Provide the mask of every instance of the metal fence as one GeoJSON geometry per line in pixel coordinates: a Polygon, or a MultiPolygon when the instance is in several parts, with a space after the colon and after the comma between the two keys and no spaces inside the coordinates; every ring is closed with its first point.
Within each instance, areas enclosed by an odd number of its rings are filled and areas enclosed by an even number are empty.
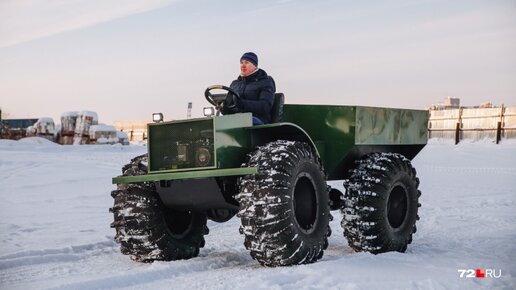
{"type": "Polygon", "coordinates": [[[516,107],[501,107],[497,108],[466,108],[443,110],[431,110],[429,124],[429,138],[433,138],[454,139],[456,144],[465,139],[475,140],[490,139],[494,141],[498,144],[501,139],[512,139],[516,138],[516,107]]]}

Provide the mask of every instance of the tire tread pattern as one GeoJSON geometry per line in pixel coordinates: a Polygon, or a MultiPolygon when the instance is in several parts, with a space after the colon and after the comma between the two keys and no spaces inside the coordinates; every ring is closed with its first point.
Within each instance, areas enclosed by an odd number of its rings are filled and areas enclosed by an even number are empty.
{"type": "Polygon", "coordinates": [[[416,222],[419,218],[417,212],[420,205],[418,201],[421,192],[418,188],[419,180],[416,175],[416,171],[412,166],[410,160],[400,154],[394,153],[372,153],[356,161],[356,167],[350,171],[350,178],[344,183],[346,190],[343,206],[341,210],[343,217],[341,224],[344,230],[344,235],[347,239],[349,246],[357,252],[364,251],[376,254],[391,251],[405,252],[408,244],[412,243],[412,236],[416,231],[416,222]],[[390,187],[394,181],[401,178],[406,182],[409,188],[409,212],[406,218],[408,223],[403,227],[410,227],[406,230],[402,230],[394,233],[389,228],[386,216],[386,208],[390,187]]]}
{"type": "MultiPolygon", "coordinates": [[[[237,215],[241,220],[240,233],[245,235],[244,245],[250,252],[251,256],[264,266],[281,266],[311,263],[321,258],[328,244],[327,238],[332,231],[328,228],[317,242],[308,244],[300,237],[293,225],[290,192],[292,185],[292,168],[301,161],[308,161],[316,165],[324,176],[322,165],[320,160],[312,147],[306,143],[282,140],[278,140],[260,147],[249,155],[249,161],[242,166],[258,167],[258,173],[254,175],[248,175],[241,178],[240,183],[240,193],[235,197],[241,206],[237,215]]],[[[323,214],[329,215],[329,199],[326,199],[327,208],[323,214]]]]}
{"type": "MultiPolygon", "coordinates": [[[[173,236],[168,227],[164,217],[166,209],[162,203],[155,189],[154,183],[150,182],[131,184],[121,184],[110,193],[114,200],[114,205],[109,211],[113,213],[114,219],[111,227],[116,229],[115,241],[120,244],[121,251],[124,255],[129,255],[132,260],[140,262],[151,262],[157,260],[169,261],[170,260],[187,259],[198,256],[199,248],[204,246],[205,241],[203,235],[209,233],[206,224],[207,218],[203,215],[197,215],[193,217],[192,229],[183,238],[177,238],[173,236]]],[[[147,154],[133,158],[130,163],[121,168],[124,176],[130,176],[147,174],[147,154]]]]}

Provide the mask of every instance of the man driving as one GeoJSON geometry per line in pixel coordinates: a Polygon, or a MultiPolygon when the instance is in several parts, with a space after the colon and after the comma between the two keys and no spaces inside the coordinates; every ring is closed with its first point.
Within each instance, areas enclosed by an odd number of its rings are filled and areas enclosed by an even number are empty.
{"type": "Polygon", "coordinates": [[[231,83],[230,88],[236,92],[240,98],[238,98],[229,93],[224,106],[221,111],[224,114],[230,114],[240,112],[251,112],[253,116],[253,125],[257,125],[266,124],[271,122],[271,112],[274,100],[275,86],[274,81],[268,76],[266,72],[258,67],[258,58],[256,54],[252,52],[245,52],[240,59],[240,74],[237,79],[231,83]]]}

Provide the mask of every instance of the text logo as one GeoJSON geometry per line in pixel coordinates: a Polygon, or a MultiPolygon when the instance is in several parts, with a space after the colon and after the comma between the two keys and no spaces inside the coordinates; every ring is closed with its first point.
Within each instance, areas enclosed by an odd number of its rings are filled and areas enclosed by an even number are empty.
{"type": "Polygon", "coordinates": [[[460,279],[461,278],[500,278],[502,274],[501,269],[489,269],[480,268],[476,269],[458,269],[460,279]]]}

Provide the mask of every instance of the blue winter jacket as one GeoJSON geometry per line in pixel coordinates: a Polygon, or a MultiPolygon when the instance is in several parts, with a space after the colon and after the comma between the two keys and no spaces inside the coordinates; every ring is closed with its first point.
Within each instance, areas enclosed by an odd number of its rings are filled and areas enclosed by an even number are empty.
{"type": "Polygon", "coordinates": [[[240,101],[235,102],[239,112],[251,112],[253,116],[258,118],[265,123],[271,123],[271,112],[274,100],[275,86],[273,81],[264,70],[258,69],[256,72],[246,77],[239,76],[238,78],[231,83],[230,88],[237,92],[240,96],[240,101]]]}

